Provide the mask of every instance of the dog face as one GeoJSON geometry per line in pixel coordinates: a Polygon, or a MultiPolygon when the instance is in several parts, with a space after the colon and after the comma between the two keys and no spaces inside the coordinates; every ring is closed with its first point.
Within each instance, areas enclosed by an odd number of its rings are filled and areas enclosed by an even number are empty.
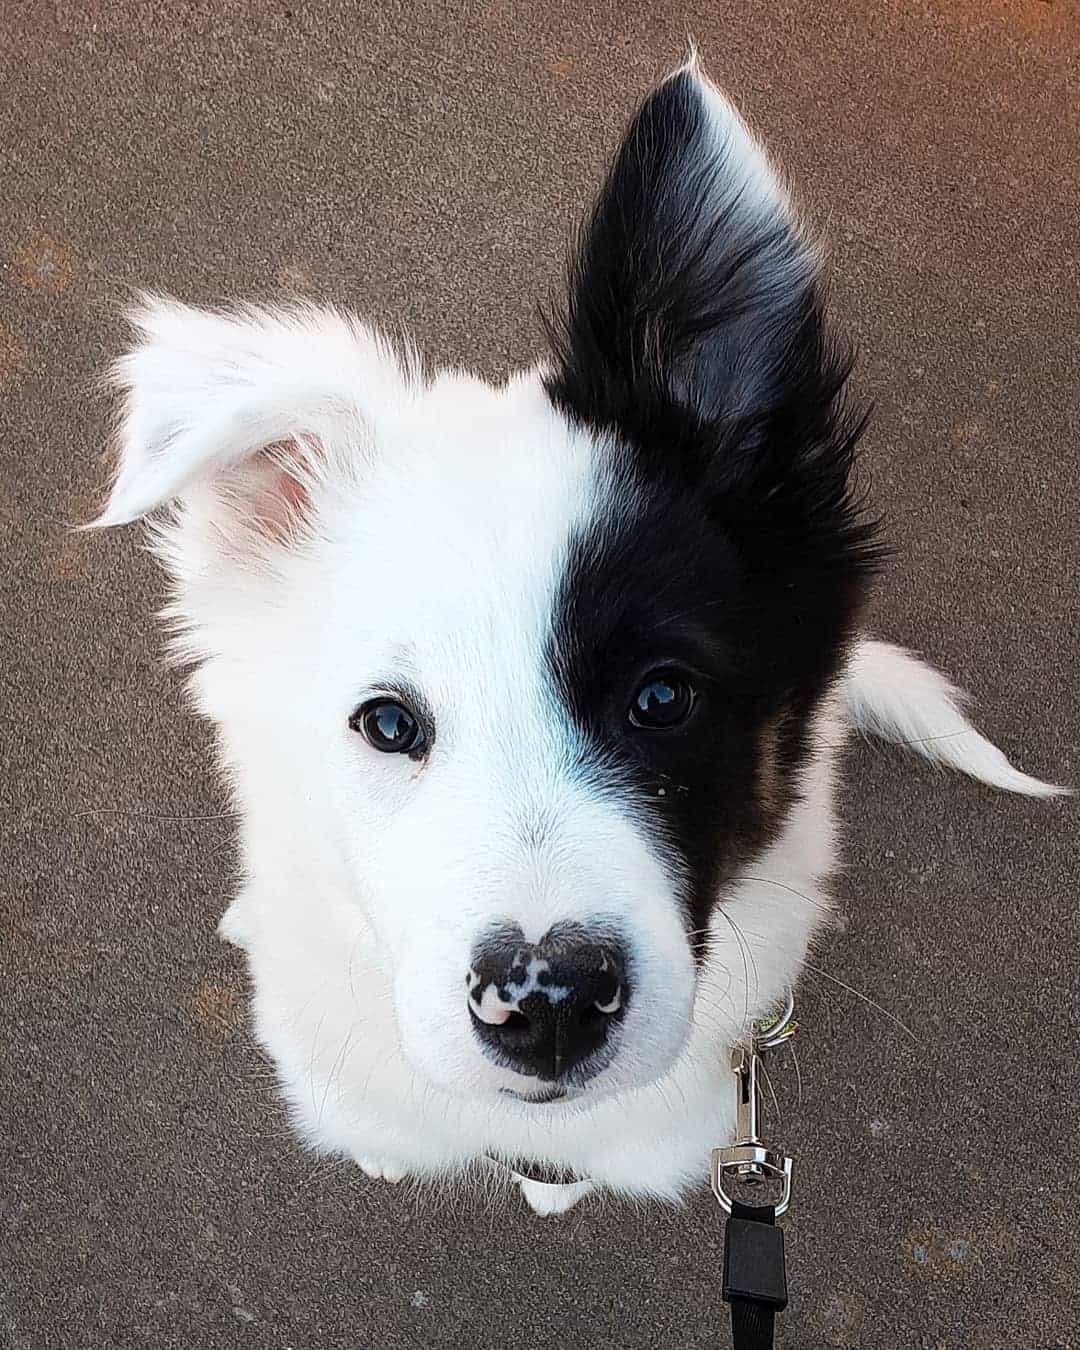
{"type": "Polygon", "coordinates": [[[686,1041],[702,961],[726,969],[732,1008],[746,996],[744,961],[721,919],[725,890],[774,838],[798,792],[820,702],[840,663],[875,556],[873,534],[850,497],[849,472],[858,428],[839,404],[846,371],[824,334],[818,262],[783,189],[736,113],[691,67],[657,89],[634,119],[574,260],[566,309],[552,324],[548,365],[497,389],[457,373],[425,379],[415,362],[337,312],[308,308],[209,315],[153,299],[134,318],[142,340],[117,368],[126,397],[119,476],[102,524],[121,523],[173,502],[156,544],[176,587],[171,612],[202,709],[217,722],[243,816],[247,868],[301,909],[310,886],[363,914],[391,988],[400,1047],[419,1073],[454,1092],[539,1102],[620,1091],[661,1077],[686,1041]],[[284,851],[301,861],[275,879],[284,851]]]}

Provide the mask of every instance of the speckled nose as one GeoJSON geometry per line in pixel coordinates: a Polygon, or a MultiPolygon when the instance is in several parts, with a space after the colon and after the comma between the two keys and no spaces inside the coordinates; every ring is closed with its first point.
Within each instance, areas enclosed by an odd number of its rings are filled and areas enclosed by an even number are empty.
{"type": "Polygon", "coordinates": [[[490,1059],[521,1074],[550,1081],[572,1075],[584,1079],[601,1070],[611,1058],[610,1031],[624,1017],[630,996],[625,948],[611,929],[566,923],[550,930],[537,944],[526,943],[519,928],[507,927],[490,932],[476,947],[467,980],[468,1003],[473,1029],[490,1059]]]}

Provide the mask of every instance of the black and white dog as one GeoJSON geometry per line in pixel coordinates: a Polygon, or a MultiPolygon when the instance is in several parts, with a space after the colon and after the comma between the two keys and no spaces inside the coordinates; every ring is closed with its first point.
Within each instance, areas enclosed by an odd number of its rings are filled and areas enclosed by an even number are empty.
{"type": "Polygon", "coordinates": [[[497,388],[456,370],[432,374],[344,312],[307,306],[209,313],[150,297],[133,317],[139,340],[115,370],[124,397],[118,477],[100,525],[120,525],[170,505],[153,538],[174,590],[168,612],[199,710],[214,721],[241,824],[245,881],[220,924],[251,965],[256,1036],[274,1060],[298,1130],[315,1146],[352,1157],[372,1177],[460,1175],[490,1155],[546,1161],[588,1179],[565,1191],[522,1183],[536,1210],[562,1209],[594,1187],[673,1200],[705,1180],[710,1147],[729,1140],[734,1122],[729,1049],[793,982],[828,905],[826,882],[838,856],[833,797],[842,742],[854,726],[1009,790],[1041,796],[1056,790],[1019,772],[963,718],[956,689],[905,651],[858,636],[860,606],[881,557],[877,532],[850,483],[861,423],[842,400],[849,365],[826,331],[820,257],[777,174],[735,110],[690,61],[657,89],[636,113],[583,236],[546,362],[497,388]]]}

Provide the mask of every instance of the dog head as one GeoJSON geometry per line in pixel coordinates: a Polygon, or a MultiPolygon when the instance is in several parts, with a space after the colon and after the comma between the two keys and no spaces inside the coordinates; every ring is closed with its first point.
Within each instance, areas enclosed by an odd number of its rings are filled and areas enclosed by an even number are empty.
{"type": "Polygon", "coordinates": [[[507,1092],[532,1100],[625,1089],[661,1077],[686,1041],[701,961],[741,962],[713,919],[727,888],[776,835],[798,795],[815,712],[840,663],[874,560],[873,533],[852,498],[849,477],[858,427],[841,406],[847,368],[825,334],[819,260],[777,176],[736,112],[692,65],[669,78],[637,112],[584,232],[546,365],[497,388],[455,372],[425,378],[416,362],[340,312],[306,307],[210,314],[151,298],[134,317],[139,341],[116,369],[125,398],[119,476],[100,524],[119,524],[171,505],[156,534],[200,707],[217,722],[244,815],[247,865],[272,885],[290,855],[290,904],[308,906],[312,889],[363,912],[390,982],[399,1042],[415,1069],[443,1086],[475,1094],[507,1092]]]}

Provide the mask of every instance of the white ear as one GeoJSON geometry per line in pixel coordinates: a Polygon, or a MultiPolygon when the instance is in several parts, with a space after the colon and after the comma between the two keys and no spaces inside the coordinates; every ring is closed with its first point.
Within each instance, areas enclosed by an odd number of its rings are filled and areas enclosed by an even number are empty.
{"type": "Polygon", "coordinates": [[[407,397],[415,376],[376,334],[336,310],[311,306],[238,310],[229,314],[200,311],[166,298],[146,296],[129,318],[140,340],[113,368],[112,384],[123,393],[118,473],[105,510],[92,525],[100,527],[127,523],[180,496],[193,482],[213,480],[267,450],[271,452],[250,482],[260,495],[259,512],[267,511],[267,498],[280,486],[282,511],[297,506],[307,460],[316,449],[336,458],[370,441],[370,428],[382,409],[407,397]]]}

